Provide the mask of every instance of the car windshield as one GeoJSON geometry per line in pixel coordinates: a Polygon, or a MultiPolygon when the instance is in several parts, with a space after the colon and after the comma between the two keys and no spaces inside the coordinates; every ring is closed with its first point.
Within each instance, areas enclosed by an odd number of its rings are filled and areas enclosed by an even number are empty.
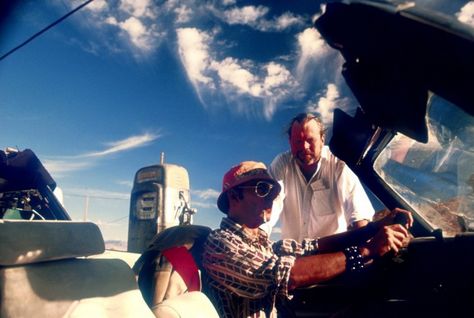
{"type": "Polygon", "coordinates": [[[428,132],[429,136],[426,144],[415,141],[401,134],[395,136],[378,157],[375,163],[375,170],[387,184],[403,199],[434,229],[442,229],[444,236],[450,236],[472,229],[474,222],[474,142],[472,137],[474,129],[474,118],[457,107],[437,96],[432,96],[427,115],[428,132]]]}

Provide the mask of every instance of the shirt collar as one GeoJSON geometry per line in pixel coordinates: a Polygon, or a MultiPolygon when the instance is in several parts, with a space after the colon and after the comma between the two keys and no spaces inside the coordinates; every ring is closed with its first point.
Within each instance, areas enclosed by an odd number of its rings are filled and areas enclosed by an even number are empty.
{"type": "Polygon", "coordinates": [[[221,229],[229,231],[241,237],[249,242],[255,243],[258,242],[262,243],[263,241],[267,241],[268,239],[268,234],[263,230],[259,228],[258,235],[257,239],[254,236],[250,231],[246,229],[241,225],[230,218],[228,217],[224,217],[221,222],[220,227],[221,229]]]}
{"type": "MultiPolygon", "coordinates": [[[[291,152],[290,151],[291,163],[296,167],[296,171],[297,171],[299,176],[306,182],[306,179],[301,171],[301,170],[296,160],[291,152]]],[[[321,157],[317,164],[317,167],[315,171],[308,182],[307,181],[308,184],[311,183],[314,178],[317,174],[321,168],[321,163],[324,158],[325,158],[323,154],[324,148],[324,146],[321,155],[321,157]]]]}

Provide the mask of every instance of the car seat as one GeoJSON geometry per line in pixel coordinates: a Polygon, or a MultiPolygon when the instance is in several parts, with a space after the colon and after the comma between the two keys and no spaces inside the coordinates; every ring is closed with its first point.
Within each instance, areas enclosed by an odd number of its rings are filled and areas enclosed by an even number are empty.
{"type": "Polygon", "coordinates": [[[165,313],[171,315],[166,317],[218,317],[217,313],[211,302],[202,291],[206,289],[203,285],[205,273],[202,269],[201,257],[203,245],[211,229],[205,226],[193,225],[180,225],[166,229],[155,236],[148,248],[137,261],[133,268],[138,276],[138,281],[143,297],[156,316],[162,318],[165,313]],[[198,305],[198,310],[191,311],[192,304],[198,305]]]}
{"type": "Polygon", "coordinates": [[[0,220],[0,317],[153,317],[153,314],[141,297],[134,273],[126,263],[119,259],[95,259],[90,256],[104,253],[104,242],[98,226],[90,222],[52,221],[0,220]]]}

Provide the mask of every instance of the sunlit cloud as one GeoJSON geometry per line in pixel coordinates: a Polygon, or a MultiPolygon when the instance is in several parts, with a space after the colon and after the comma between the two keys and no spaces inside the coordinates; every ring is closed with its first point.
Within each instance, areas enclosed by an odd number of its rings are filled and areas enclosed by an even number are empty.
{"type": "Polygon", "coordinates": [[[228,57],[221,61],[220,62],[214,61],[211,63],[211,67],[216,70],[219,77],[221,81],[224,85],[230,85],[235,88],[238,92],[248,94],[255,97],[261,96],[262,88],[257,79],[250,71],[246,69],[240,64],[238,60],[228,57]]]}
{"type": "Polygon", "coordinates": [[[179,23],[185,23],[189,21],[190,21],[193,10],[189,7],[183,4],[174,9],[174,13],[176,14],[176,22],[179,23]]]}
{"type": "Polygon", "coordinates": [[[66,160],[44,159],[43,164],[50,173],[56,177],[61,177],[72,171],[83,170],[94,166],[94,162],[88,162],[80,161],[82,162],[66,160]]]}
{"type": "MultiPolygon", "coordinates": [[[[217,203],[215,202],[207,202],[197,201],[193,200],[191,204],[194,208],[199,208],[206,209],[217,208],[217,203]]],[[[198,212],[199,214],[199,211],[198,212]]]]}
{"type": "Polygon", "coordinates": [[[131,150],[137,148],[147,146],[160,137],[159,134],[146,133],[142,135],[133,136],[117,141],[107,143],[107,148],[103,150],[95,152],[90,152],[79,155],[47,157],[47,158],[43,160],[44,164],[47,169],[55,178],[64,177],[69,173],[90,168],[96,165],[96,161],[109,155],[131,150]]]}
{"type": "MultiPolygon", "coordinates": [[[[203,107],[228,107],[230,111],[241,114],[261,115],[269,121],[283,103],[300,98],[304,86],[300,85],[310,61],[317,59],[318,48],[324,49],[321,39],[312,28],[302,32],[293,45],[292,50],[265,60],[255,61],[252,56],[236,56],[233,48],[239,45],[236,39],[227,37],[225,26],[243,26],[262,32],[288,32],[312,25],[310,18],[311,13],[304,17],[290,11],[274,14],[269,6],[255,5],[238,6],[235,0],[227,0],[210,2],[171,0],[159,3],[149,0],[120,0],[116,2],[101,2],[88,10],[93,13],[89,25],[103,31],[101,45],[106,47],[113,53],[124,53],[119,47],[125,43],[134,56],[141,59],[150,56],[164,40],[172,43],[179,60],[203,107]],[[202,27],[212,21],[212,28],[202,27]],[[114,32],[121,37],[113,37],[114,32]],[[116,39],[125,40],[120,42],[116,39]]],[[[95,55],[101,50],[97,47],[79,45],[95,55]]],[[[91,154],[99,156],[108,153],[104,151],[91,154]]]]}
{"type": "Polygon", "coordinates": [[[267,7],[261,6],[246,6],[239,8],[234,8],[227,10],[223,12],[223,16],[226,22],[230,24],[255,25],[258,21],[261,18],[267,14],[269,10],[267,7]]]}
{"type": "Polygon", "coordinates": [[[234,5],[236,2],[236,0],[222,0],[222,4],[225,6],[234,5]]]}
{"type": "Polygon", "coordinates": [[[153,134],[147,133],[145,134],[136,136],[132,136],[125,139],[113,142],[107,143],[109,147],[106,149],[101,151],[95,152],[85,153],[79,157],[103,157],[115,153],[125,151],[132,149],[149,145],[153,141],[159,138],[161,136],[153,134]]]}
{"type": "Polygon", "coordinates": [[[217,191],[213,189],[207,189],[203,190],[191,190],[192,199],[191,204],[194,207],[198,208],[209,209],[216,208],[217,206],[217,199],[220,193],[220,192],[217,191]]]}
{"type": "Polygon", "coordinates": [[[134,46],[144,51],[148,51],[154,48],[155,42],[158,37],[158,33],[154,31],[152,26],[148,27],[139,19],[134,16],[132,16],[122,22],[117,21],[115,17],[109,17],[104,21],[107,23],[118,27],[127,34],[129,39],[134,46]]]}
{"type": "Polygon", "coordinates": [[[218,196],[219,196],[220,192],[213,189],[206,189],[204,190],[191,190],[191,194],[194,196],[196,196],[200,199],[209,200],[207,199],[217,200],[218,196]]]}
{"type": "Polygon", "coordinates": [[[299,16],[297,16],[292,13],[288,12],[287,12],[282,15],[276,18],[274,23],[276,31],[277,30],[284,30],[293,26],[300,26],[304,24],[304,19],[299,16]]]}
{"type": "Polygon", "coordinates": [[[464,5],[461,9],[456,15],[459,21],[465,23],[474,27],[474,1],[470,1],[465,5],[464,5]]]}
{"type": "Polygon", "coordinates": [[[229,25],[244,25],[263,32],[274,31],[282,31],[295,26],[300,26],[304,24],[306,19],[300,16],[298,16],[290,12],[286,12],[280,16],[277,16],[270,19],[265,18],[269,12],[269,8],[264,6],[256,6],[248,5],[250,6],[239,7],[235,7],[223,11],[213,10],[213,13],[229,25]]]}
{"type": "MultiPolygon", "coordinates": [[[[86,10],[89,10],[95,12],[100,12],[105,11],[108,7],[106,0],[94,0],[85,7],[86,10]]],[[[75,5],[78,5],[84,1],[82,0],[78,1],[74,1],[75,5]]]]}
{"type": "MultiPolygon", "coordinates": [[[[221,60],[215,59],[210,53],[212,38],[210,34],[193,28],[178,29],[178,44],[181,59],[189,79],[193,84],[201,99],[205,93],[213,95],[215,91],[223,93],[228,99],[236,101],[242,98],[254,98],[255,103],[263,103],[263,115],[269,120],[274,112],[278,103],[293,94],[296,90],[297,82],[289,71],[284,65],[273,62],[265,64],[254,63],[250,60],[242,60],[231,57],[226,57],[221,60]]],[[[250,108],[240,106],[237,110],[246,113],[250,108]]]]}
{"type": "Polygon", "coordinates": [[[200,83],[207,84],[211,83],[212,79],[204,74],[210,63],[209,48],[208,43],[210,39],[210,35],[207,33],[194,28],[183,28],[177,30],[178,51],[182,62],[186,70],[189,79],[195,86],[200,83]]]}
{"type": "Polygon", "coordinates": [[[329,47],[323,39],[317,30],[313,28],[307,28],[302,32],[297,35],[297,39],[299,47],[300,52],[299,59],[297,65],[297,73],[301,78],[305,71],[312,62],[320,61],[322,57],[328,53],[329,47]]]}
{"type": "Polygon", "coordinates": [[[143,17],[156,18],[156,15],[153,10],[153,5],[152,1],[148,0],[121,0],[119,8],[124,12],[125,12],[135,17],[143,17]]]}
{"type": "Polygon", "coordinates": [[[316,104],[311,105],[307,107],[307,111],[314,112],[318,112],[321,116],[322,121],[325,126],[327,126],[331,124],[333,120],[333,113],[335,108],[340,97],[340,94],[336,85],[332,83],[328,83],[325,95],[320,97],[316,104]]]}

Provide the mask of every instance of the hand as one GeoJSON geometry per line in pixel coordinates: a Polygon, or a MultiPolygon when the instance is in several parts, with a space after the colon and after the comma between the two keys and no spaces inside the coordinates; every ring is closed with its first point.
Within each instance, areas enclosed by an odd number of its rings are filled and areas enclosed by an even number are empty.
{"type": "Polygon", "coordinates": [[[367,257],[373,258],[382,256],[391,251],[393,251],[396,253],[404,246],[408,243],[409,239],[409,234],[406,228],[399,224],[391,224],[393,225],[383,226],[377,233],[362,249],[362,256],[367,257]]]}
{"type": "Polygon", "coordinates": [[[385,226],[388,226],[394,224],[401,224],[407,229],[413,226],[413,217],[410,211],[398,208],[395,208],[387,215],[383,218],[373,223],[376,223],[377,228],[381,229],[385,226]]]}

